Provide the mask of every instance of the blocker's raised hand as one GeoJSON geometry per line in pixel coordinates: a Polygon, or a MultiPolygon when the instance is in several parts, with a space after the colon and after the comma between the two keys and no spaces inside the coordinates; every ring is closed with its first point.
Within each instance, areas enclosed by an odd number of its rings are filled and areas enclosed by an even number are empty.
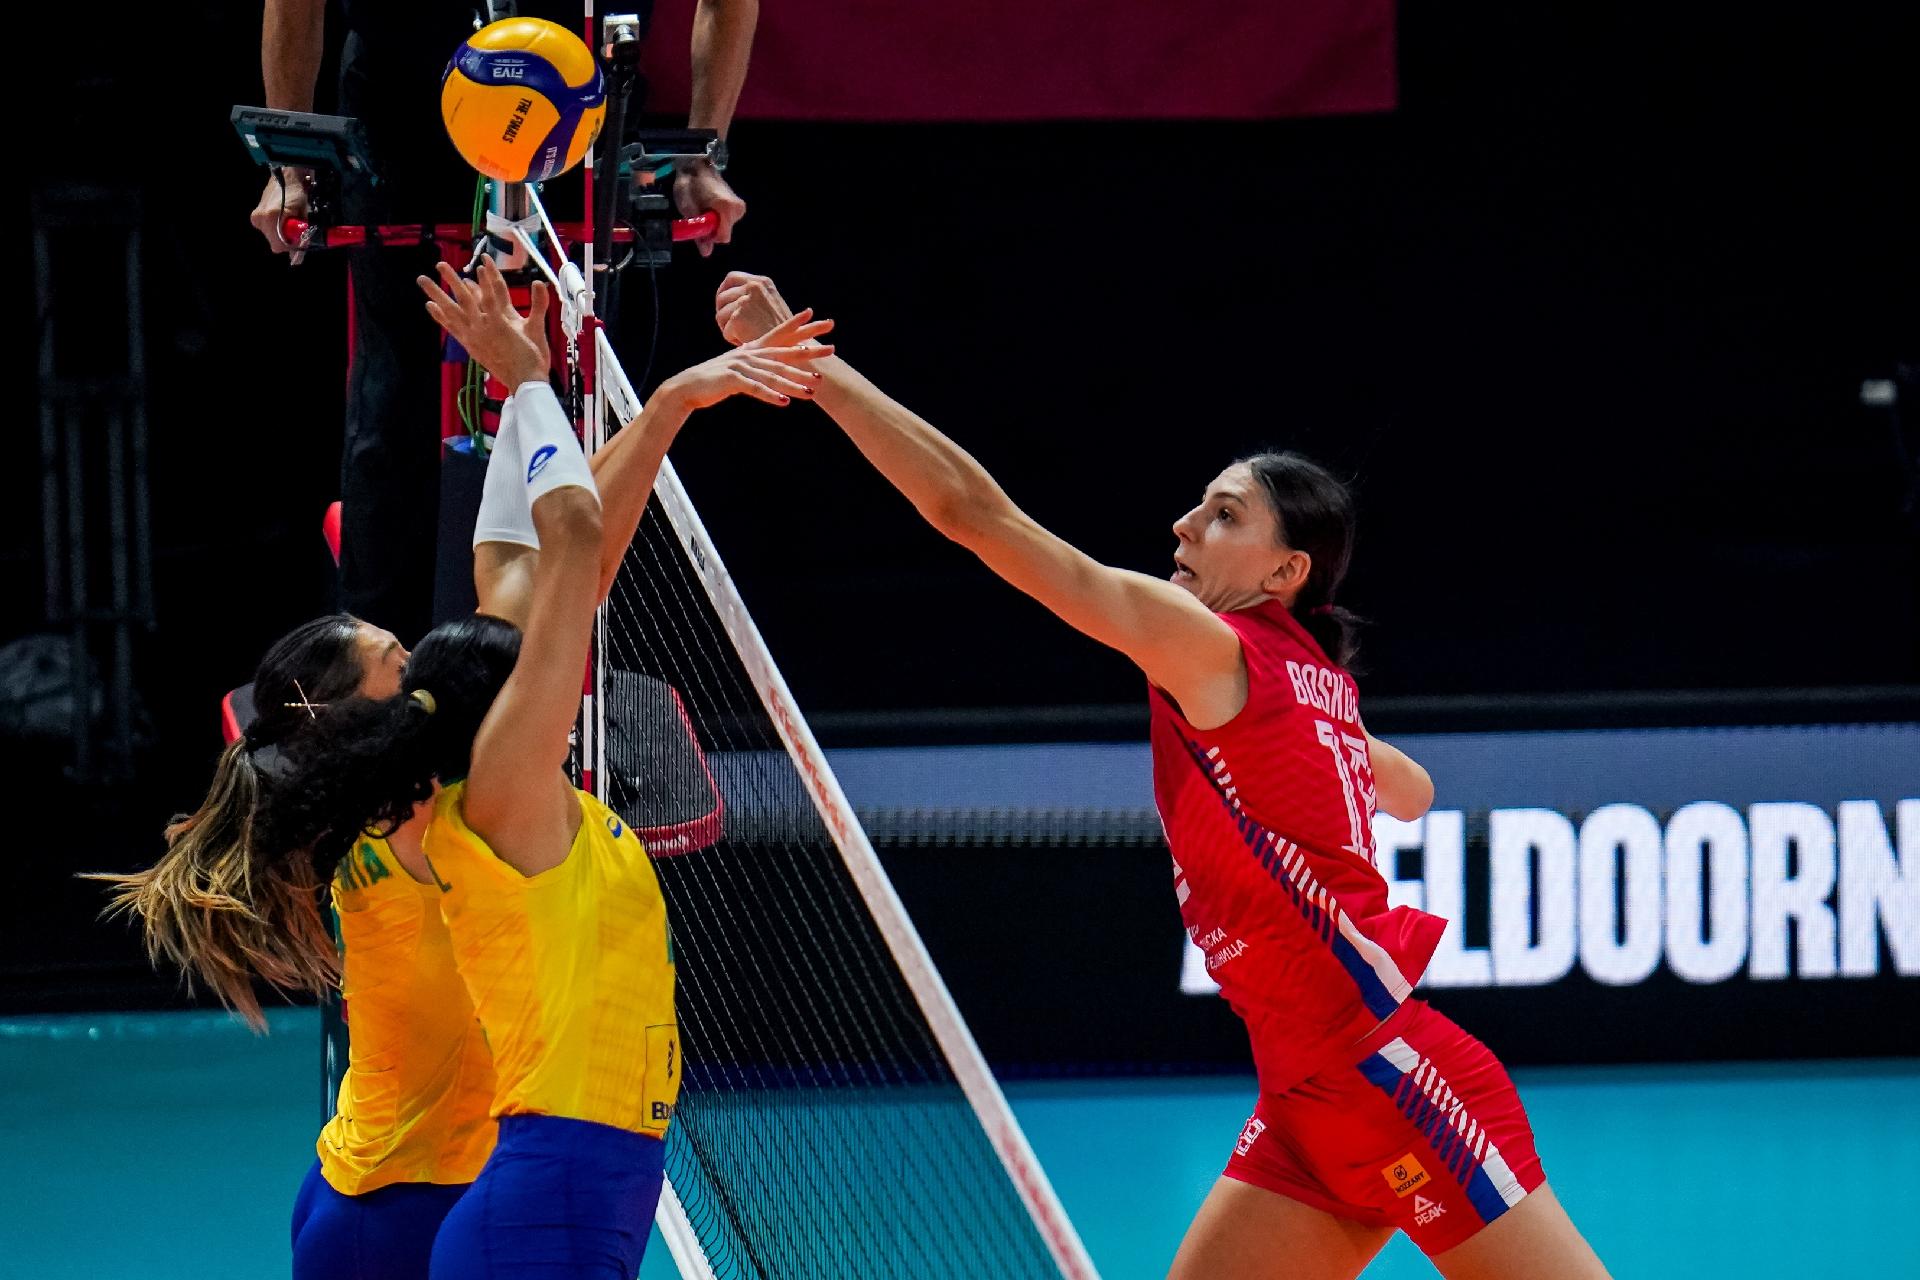
{"type": "Polygon", "coordinates": [[[756,339],[790,319],[794,314],[769,277],[736,271],[724,277],[716,296],[716,321],[726,339],[736,345],[756,339]]]}
{"type": "Polygon", "coordinates": [[[833,353],[833,347],[816,341],[834,328],[832,320],[815,320],[811,308],[792,316],[755,339],[671,377],[655,393],[687,411],[707,407],[735,394],[747,394],[772,404],[785,405],[795,398],[812,399],[821,376],[809,366],[833,353]]]}
{"type": "Polygon", "coordinates": [[[465,280],[445,261],[437,265],[441,285],[423,275],[416,279],[427,299],[427,313],[477,361],[511,390],[527,381],[546,379],[550,366],[545,324],[551,295],[543,281],[531,285],[530,312],[523,318],[514,307],[506,282],[491,257],[481,257],[476,280],[465,280]]]}

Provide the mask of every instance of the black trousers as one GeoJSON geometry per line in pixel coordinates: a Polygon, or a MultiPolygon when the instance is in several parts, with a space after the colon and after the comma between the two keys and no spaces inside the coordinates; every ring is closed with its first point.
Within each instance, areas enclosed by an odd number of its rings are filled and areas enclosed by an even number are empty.
{"type": "MultiPolygon", "coordinates": [[[[349,251],[354,335],[341,471],[342,525],[340,580],[341,608],[414,644],[429,628],[434,591],[440,484],[440,331],[427,315],[414,277],[432,273],[439,252],[433,247],[365,247],[349,251]]],[[[386,61],[372,58],[358,33],[349,33],[342,58],[340,110],[365,122],[379,183],[350,179],[343,186],[341,216],[348,224],[464,220],[471,205],[474,179],[439,133],[434,76],[396,73],[386,61]]]]}
{"type": "MultiPolygon", "coordinates": [[[[427,246],[349,250],[355,338],[346,411],[342,471],[341,608],[391,631],[410,646],[432,626],[440,516],[440,331],[426,315],[415,277],[432,273],[439,251],[427,246]]],[[[369,40],[361,30],[349,30],[341,59],[340,111],[363,121],[379,182],[350,177],[343,183],[341,216],[349,224],[465,221],[472,207],[476,176],[455,153],[439,123],[439,70],[465,30],[465,7],[454,5],[458,22],[430,6],[422,10],[380,9],[366,14],[369,23],[385,14],[399,26],[369,40]]],[[[559,219],[577,216],[577,179],[548,195],[549,206],[559,219]]],[[[459,530],[446,539],[463,550],[459,564],[442,567],[462,580],[463,599],[472,564],[459,530]]],[[[607,287],[601,314],[612,316],[619,291],[607,287]]],[[[629,107],[629,129],[639,125],[640,91],[629,107]]],[[[556,6],[522,3],[522,13],[556,6]]]]}
{"type": "Polygon", "coordinates": [[[365,249],[352,251],[351,271],[355,333],[341,470],[342,520],[340,579],[342,608],[360,618],[393,632],[410,646],[427,631],[433,594],[438,528],[440,441],[439,331],[425,313],[413,277],[431,269],[433,250],[365,249]]]}

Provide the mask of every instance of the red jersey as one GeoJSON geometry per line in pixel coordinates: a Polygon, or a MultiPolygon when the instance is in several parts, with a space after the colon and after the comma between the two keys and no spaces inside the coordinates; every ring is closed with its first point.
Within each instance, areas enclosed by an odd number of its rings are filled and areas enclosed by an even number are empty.
{"type": "Polygon", "coordinates": [[[1191,726],[1164,690],[1150,690],[1155,798],[1173,857],[1176,892],[1188,934],[1206,954],[1208,969],[1249,1030],[1262,1091],[1280,1091],[1304,1079],[1398,1008],[1424,970],[1445,928],[1445,920],[1405,906],[1388,909],[1386,884],[1375,865],[1371,823],[1376,793],[1354,680],[1333,662],[1283,606],[1276,602],[1218,616],[1239,634],[1248,672],[1248,702],[1232,721],[1211,731],[1191,726]]]}

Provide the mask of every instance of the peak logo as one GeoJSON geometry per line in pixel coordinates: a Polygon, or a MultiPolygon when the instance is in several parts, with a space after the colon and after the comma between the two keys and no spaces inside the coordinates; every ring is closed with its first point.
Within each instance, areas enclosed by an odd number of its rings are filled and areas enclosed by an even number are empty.
{"type": "Polygon", "coordinates": [[[1414,1199],[1414,1213],[1416,1225],[1428,1226],[1446,1213],[1445,1206],[1437,1201],[1430,1200],[1423,1196],[1416,1195],[1414,1199]]]}

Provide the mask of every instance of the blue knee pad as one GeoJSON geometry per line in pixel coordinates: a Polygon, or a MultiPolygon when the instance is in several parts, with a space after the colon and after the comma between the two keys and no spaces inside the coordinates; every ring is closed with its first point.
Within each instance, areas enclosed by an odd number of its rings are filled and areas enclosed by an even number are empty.
{"type": "Polygon", "coordinates": [[[470,1190],[448,1216],[433,1247],[430,1274],[434,1280],[631,1280],[639,1270],[663,1182],[664,1141],[609,1126],[561,1116],[501,1116],[496,1148],[470,1190]]]}
{"type": "Polygon", "coordinates": [[[317,1159],[310,1169],[296,1199],[292,1220],[292,1280],[427,1280],[433,1244],[442,1222],[467,1189],[466,1185],[398,1183],[356,1196],[343,1195],[324,1180],[317,1159]]]}

